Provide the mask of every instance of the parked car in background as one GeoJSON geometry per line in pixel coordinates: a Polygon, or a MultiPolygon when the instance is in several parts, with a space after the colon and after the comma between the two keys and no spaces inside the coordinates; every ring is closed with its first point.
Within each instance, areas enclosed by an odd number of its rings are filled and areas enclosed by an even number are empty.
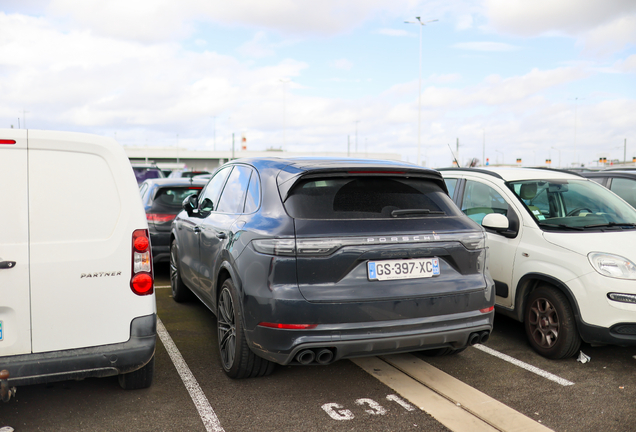
{"type": "Polygon", "coordinates": [[[198,174],[192,177],[192,178],[197,179],[203,179],[208,180],[214,175],[211,173],[207,173],[209,174],[198,174]]]}
{"type": "Polygon", "coordinates": [[[151,179],[164,178],[165,176],[162,170],[155,165],[139,164],[132,164],[133,169],[138,185],[147,179],[151,179]]]}
{"type": "Polygon", "coordinates": [[[578,351],[582,340],[594,344],[636,345],[636,248],[636,210],[600,185],[577,174],[557,170],[514,168],[486,169],[449,169],[441,170],[452,197],[463,212],[486,229],[490,273],[496,283],[497,311],[523,322],[531,346],[541,355],[554,359],[570,357],[578,351]]]}
{"type": "Polygon", "coordinates": [[[191,178],[198,175],[209,174],[210,174],[209,171],[201,170],[175,170],[170,173],[169,178],[191,178]]]}
{"type": "Polygon", "coordinates": [[[10,387],[67,380],[118,375],[120,385],[127,390],[151,386],[153,378],[156,331],[156,309],[148,230],[131,165],[122,147],[112,139],[86,134],[53,131],[2,129],[0,135],[0,231],[0,371],[8,370],[8,380],[0,382],[1,399],[8,400],[10,387]]]}
{"type": "Polygon", "coordinates": [[[440,173],[407,163],[368,160],[259,158],[233,161],[221,167],[198,197],[191,195],[172,225],[170,276],[174,301],[184,301],[193,293],[217,316],[219,349],[224,371],[232,378],[262,376],[271,372],[275,363],[286,365],[328,364],[343,358],[423,350],[439,355],[458,353],[469,345],[486,341],[493,326],[494,285],[487,272],[483,230],[459,211],[448,196],[440,173]]]}
{"type": "Polygon", "coordinates": [[[151,249],[154,262],[169,261],[170,251],[170,233],[172,223],[175,217],[182,209],[182,203],[186,197],[198,194],[207,183],[207,180],[184,178],[162,178],[145,180],[141,185],[139,189],[146,214],[151,242],[151,249]]]}
{"type": "Polygon", "coordinates": [[[594,181],[609,189],[630,204],[631,206],[636,208],[636,169],[610,169],[612,170],[607,170],[592,172],[587,172],[581,173],[581,175],[594,181]]]}

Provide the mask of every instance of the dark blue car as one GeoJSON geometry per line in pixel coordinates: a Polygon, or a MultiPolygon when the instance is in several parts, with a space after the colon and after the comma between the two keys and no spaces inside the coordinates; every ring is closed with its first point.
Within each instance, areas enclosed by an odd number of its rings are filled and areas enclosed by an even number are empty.
{"type": "Polygon", "coordinates": [[[199,196],[192,195],[183,202],[184,209],[172,224],[170,267],[172,291],[175,301],[186,301],[193,292],[217,317],[219,347],[223,369],[232,379],[270,374],[276,364],[328,364],[343,358],[423,350],[439,355],[461,352],[468,345],[486,341],[493,327],[494,286],[487,270],[483,229],[459,211],[448,195],[444,181],[438,172],[406,163],[369,160],[339,159],[289,159],[265,158],[234,160],[219,169],[199,196]]]}
{"type": "Polygon", "coordinates": [[[182,209],[182,203],[185,198],[191,195],[198,195],[208,181],[185,178],[154,178],[143,181],[139,188],[148,223],[151,246],[151,251],[154,263],[168,262],[170,254],[170,233],[173,220],[182,209]]]}

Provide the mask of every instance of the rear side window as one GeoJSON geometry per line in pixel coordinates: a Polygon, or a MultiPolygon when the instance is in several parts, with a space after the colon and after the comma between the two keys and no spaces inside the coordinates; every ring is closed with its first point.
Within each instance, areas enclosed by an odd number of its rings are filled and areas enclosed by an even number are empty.
{"type": "Polygon", "coordinates": [[[237,166],[229,177],[219,202],[217,211],[224,213],[242,213],[244,208],[245,198],[252,170],[250,168],[243,166],[237,166]]]}
{"type": "Polygon", "coordinates": [[[189,186],[191,187],[186,186],[182,187],[166,187],[158,189],[152,203],[152,210],[156,212],[175,213],[179,213],[182,208],[181,205],[185,198],[191,195],[198,195],[203,187],[189,186]]]}
{"type": "Polygon", "coordinates": [[[313,178],[301,181],[293,188],[285,203],[285,208],[291,217],[303,219],[354,219],[391,218],[393,210],[427,210],[438,216],[448,215],[455,216],[459,213],[452,201],[438,185],[426,179],[390,177],[359,177],[333,178],[329,177],[320,179],[313,178]]]}
{"type": "Polygon", "coordinates": [[[255,171],[254,173],[253,171],[248,188],[245,204],[244,213],[248,213],[247,214],[255,212],[258,208],[260,201],[260,184],[258,176],[255,171]]]}
{"type": "Polygon", "coordinates": [[[455,179],[445,178],[444,181],[447,187],[448,191],[450,197],[453,199],[456,186],[458,179],[455,179]]]}

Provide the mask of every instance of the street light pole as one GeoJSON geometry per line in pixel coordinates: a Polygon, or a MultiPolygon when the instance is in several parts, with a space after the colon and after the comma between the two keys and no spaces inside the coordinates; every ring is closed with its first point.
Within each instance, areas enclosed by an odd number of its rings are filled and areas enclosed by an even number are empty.
{"type": "Polygon", "coordinates": [[[559,155],[559,164],[558,162],[559,166],[557,167],[561,168],[561,150],[557,148],[552,146],[551,148],[557,150],[559,155]]]}
{"type": "Polygon", "coordinates": [[[406,21],[404,23],[419,24],[419,76],[418,99],[418,137],[417,144],[418,142],[417,155],[417,164],[421,166],[421,97],[422,75],[422,27],[429,23],[439,21],[436,19],[422,22],[420,17],[416,17],[416,21],[406,21]]]}
{"type": "Polygon", "coordinates": [[[483,132],[483,138],[482,155],[482,166],[485,166],[485,128],[482,128],[483,132]]]}
{"type": "Polygon", "coordinates": [[[286,84],[291,80],[288,78],[281,78],[280,80],[283,84],[283,148],[286,149],[286,124],[285,120],[286,114],[286,84]]]}

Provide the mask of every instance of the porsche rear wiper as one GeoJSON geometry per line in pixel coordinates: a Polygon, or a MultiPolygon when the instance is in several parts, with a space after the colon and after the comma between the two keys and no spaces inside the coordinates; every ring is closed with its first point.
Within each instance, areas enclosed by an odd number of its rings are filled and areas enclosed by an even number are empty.
{"type": "Polygon", "coordinates": [[[392,217],[396,217],[412,215],[418,215],[439,214],[446,214],[442,211],[432,211],[428,209],[398,209],[392,211],[391,214],[392,217]]]}

